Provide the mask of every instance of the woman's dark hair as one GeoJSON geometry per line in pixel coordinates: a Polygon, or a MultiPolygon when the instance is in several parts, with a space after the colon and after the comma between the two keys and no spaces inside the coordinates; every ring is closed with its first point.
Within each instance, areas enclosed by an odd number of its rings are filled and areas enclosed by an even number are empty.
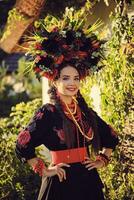
{"type": "Polygon", "coordinates": [[[60,66],[58,69],[57,74],[55,78],[56,81],[58,78],[59,78],[61,70],[66,67],[69,66],[71,66],[77,70],[79,74],[80,79],[81,79],[85,76],[87,72],[85,68],[83,67],[82,63],[79,63],[75,61],[77,60],[73,59],[70,61],[64,61],[60,66]]]}
{"type": "Polygon", "coordinates": [[[63,120],[63,129],[65,134],[65,138],[66,144],[69,148],[73,148],[74,140],[74,136],[72,128],[73,124],[65,115],[62,109],[59,97],[57,97],[56,88],[55,86],[51,86],[49,90],[48,89],[49,98],[50,96],[50,101],[53,105],[54,104],[63,120]]]}
{"type": "Polygon", "coordinates": [[[92,128],[93,132],[94,132],[94,136],[92,142],[92,146],[95,153],[95,154],[99,152],[99,150],[101,150],[100,138],[98,132],[97,121],[95,112],[90,108],[88,106],[85,100],[81,94],[79,90],[77,96],[77,98],[78,104],[81,109],[84,113],[86,117],[87,120],[92,128]]]}
{"type": "MultiPolygon", "coordinates": [[[[74,139],[74,135],[72,127],[73,125],[72,121],[66,117],[61,106],[59,98],[57,97],[56,90],[55,86],[51,86],[49,90],[48,89],[48,93],[50,97],[50,102],[54,104],[59,112],[63,120],[63,129],[65,133],[65,137],[66,143],[69,148],[71,147],[73,148],[74,139]]],[[[80,91],[79,90],[77,98],[78,104],[82,111],[85,115],[88,122],[91,126],[94,133],[94,135],[92,143],[93,150],[95,154],[97,154],[101,148],[100,145],[100,140],[99,135],[97,129],[96,116],[93,110],[90,108],[88,106],[84,99],[80,93],[80,91]]]]}

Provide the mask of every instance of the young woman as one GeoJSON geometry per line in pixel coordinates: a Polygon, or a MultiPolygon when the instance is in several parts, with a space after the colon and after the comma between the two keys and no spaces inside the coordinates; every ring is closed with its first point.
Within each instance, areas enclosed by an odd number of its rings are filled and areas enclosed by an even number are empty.
{"type": "Polygon", "coordinates": [[[64,23],[65,27],[55,28],[48,26],[47,30],[44,28],[48,25],[44,24],[39,26],[37,32],[38,37],[33,37],[32,45],[29,49],[29,52],[32,56],[31,62],[32,62],[33,69],[37,77],[45,76],[50,80],[52,84],[48,93],[50,96],[50,103],[43,105],[37,112],[25,129],[20,132],[16,144],[16,154],[21,161],[29,164],[35,172],[42,176],[42,184],[38,200],[94,200],[104,200],[103,189],[103,184],[98,174],[97,169],[104,167],[109,163],[111,154],[118,143],[118,137],[111,127],[106,123],[90,108],[89,109],[79,90],[80,85],[80,81],[90,74],[92,70],[99,69],[98,64],[102,54],[101,49],[102,51],[101,45],[103,42],[99,40],[95,34],[91,32],[92,28],[85,30],[85,25],[75,26],[79,24],[73,22],[68,20],[64,23]],[[35,148],[43,143],[50,151],[52,161],[49,167],[46,167],[45,163],[39,158],[36,157],[35,148]]]}
{"type": "Polygon", "coordinates": [[[33,169],[37,173],[47,181],[47,185],[42,185],[41,192],[38,199],[45,200],[75,200],[73,199],[82,200],[104,200],[104,196],[102,190],[103,184],[98,174],[97,169],[108,166],[107,165],[110,160],[111,154],[118,142],[118,137],[111,127],[106,123],[91,109],[87,105],[79,90],[82,71],[70,62],[63,62],[60,66],[53,81],[53,84],[48,92],[50,96],[50,103],[42,106],[37,112],[26,128],[20,132],[17,140],[16,151],[17,155],[22,162],[27,162],[33,169]],[[44,144],[50,151],[52,158],[52,162],[49,167],[46,167],[44,162],[39,158],[36,157],[35,152],[35,147],[44,144]],[[93,160],[90,149],[93,149],[95,156],[93,160]]]}

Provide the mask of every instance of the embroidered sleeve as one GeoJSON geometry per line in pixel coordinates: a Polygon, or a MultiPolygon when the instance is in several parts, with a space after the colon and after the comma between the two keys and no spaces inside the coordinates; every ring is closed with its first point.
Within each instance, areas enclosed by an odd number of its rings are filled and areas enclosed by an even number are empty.
{"type": "Polygon", "coordinates": [[[97,117],[98,133],[100,137],[101,146],[103,147],[110,148],[114,150],[119,141],[118,136],[118,135],[114,129],[103,120],[99,117],[97,115],[97,117]]]}
{"type": "Polygon", "coordinates": [[[31,138],[30,132],[27,130],[23,130],[19,133],[18,138],[18,144],[23,147],[27,147],[26,146],[29,142],[31,138]]]}
{"type": "Polygon", "coordinates": [[[51,118],[50,117],[50,112],[44,105],[43,107],[39,109],[26,127],[23,130],[22,129],[18,135],[18,137],[16,143],[16,149],[15,149],[17,157],[23,162],[25,162],[29,159],[36,157],[35,152],[35,147],[36,147],[42,144],[45,144],[45,137],[46,139],[48,132],[49,134],[51,118]]]}

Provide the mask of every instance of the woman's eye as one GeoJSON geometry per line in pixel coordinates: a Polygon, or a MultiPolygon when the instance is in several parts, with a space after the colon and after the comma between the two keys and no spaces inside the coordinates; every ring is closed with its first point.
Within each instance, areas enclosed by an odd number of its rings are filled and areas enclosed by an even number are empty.
{"type": "MultiPolygon", "coordinates": [[[[69,80],[69,77],[65,77],[63,78],[61,79],[63,80],[69,80]]],[[[78,78],[74,78],[75,81],[79,81],[80,80],[79,77],[78,78]]],[[[71,80],[71,79],[70,78],[70,80],[71,80]]]]}
{"type": "Polygon", "coordinates": [[[75,80],[79,81],[80,79],[79,78],[75,78],[75,80]]]}
{"type": "Polygon", "coordinates": [[[64,77],[63,80],[68,80],[70,78],[64,77]]]}

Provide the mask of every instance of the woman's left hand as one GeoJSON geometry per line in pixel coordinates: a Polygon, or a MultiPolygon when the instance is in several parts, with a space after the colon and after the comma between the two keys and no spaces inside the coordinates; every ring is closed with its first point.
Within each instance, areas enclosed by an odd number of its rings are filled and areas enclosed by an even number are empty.
{"type": "Polygon", "coordinates": [[[96,168],[98,169],[103,167],[104,165],[104,163],[100,160],[93,161],[93,160],[88,157],[86,157],[84,163],[82,163],[86,165],[84,166],[89,170],[96,168]]]}

